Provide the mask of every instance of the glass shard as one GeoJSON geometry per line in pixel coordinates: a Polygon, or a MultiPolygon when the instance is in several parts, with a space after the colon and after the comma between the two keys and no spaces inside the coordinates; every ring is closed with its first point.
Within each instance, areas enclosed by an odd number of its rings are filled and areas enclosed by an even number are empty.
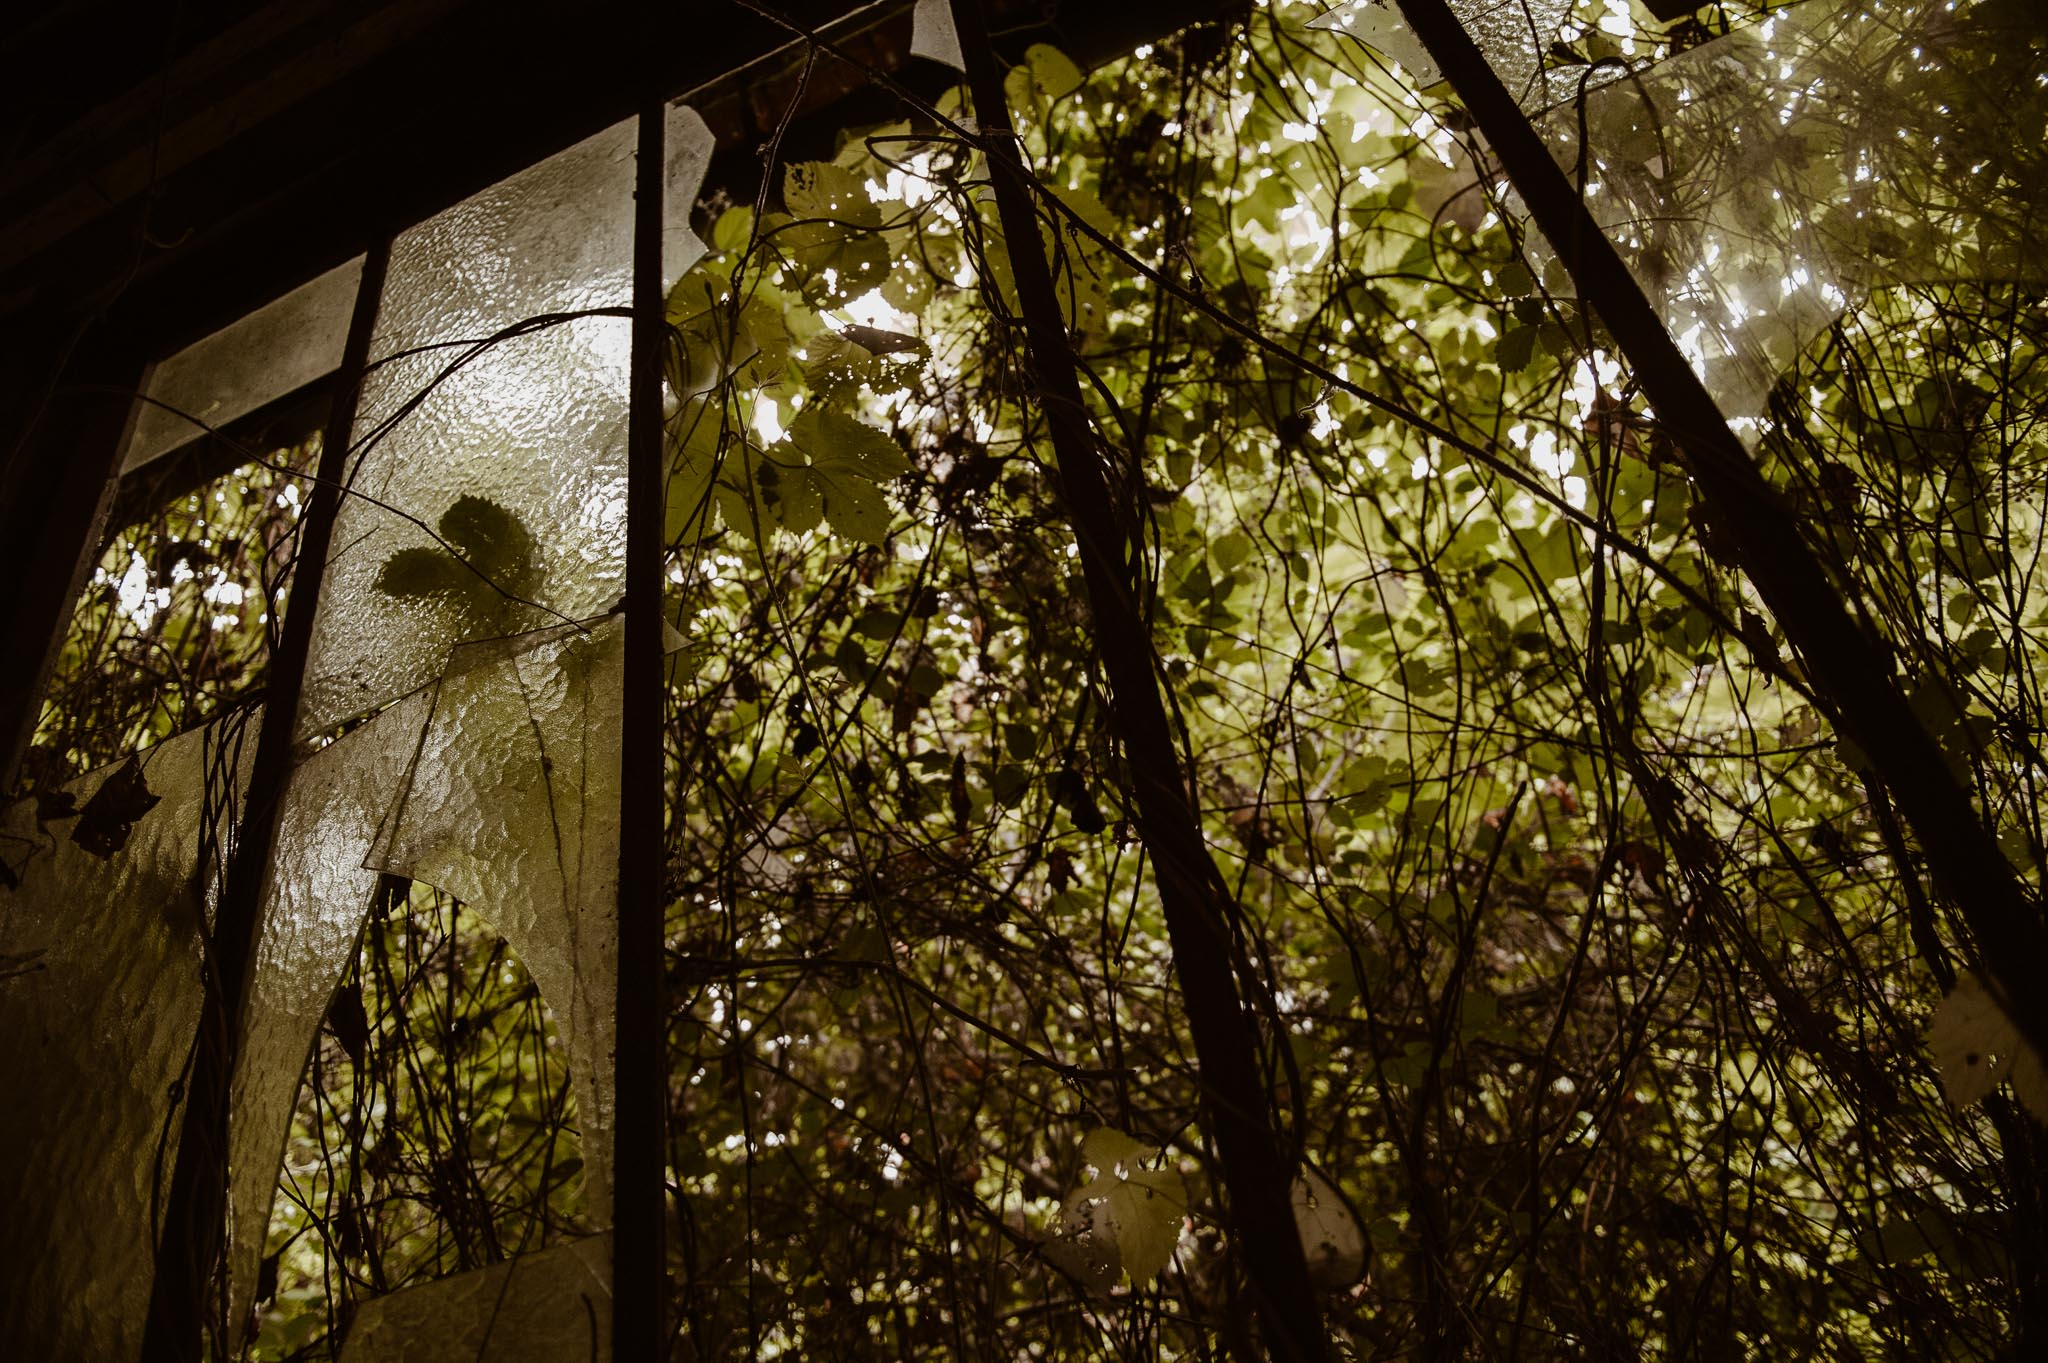
{"type": "Polygon", "coordinates": [[[911,55],[925,58],[961,71],[965,69],[964,62],[950,6],[950,0],[918,0],[913,15],[911,55]]]}
{"type": "MultiPolygon", "coordinates": [[[[38,825],[34,801],[11,806],[0,823],[0,842],[15,887],[0,889],[0,999],[0,1086],[15,1113],[0,1132],[0,1336],[18,1358],[128,1358],[138,1351],[152,1272],[154,1225],[177,1150],[175,1091],[190,1055],[202,992],[199,925],[220,869],[214,831],[229,828],[247,780],[259,718],[247,710],[144,751],[136,765],[154,803],[137,815],[119,847],[100,857],[69,836],[75,819],[46,804],[49,823],[38,825]]],[[[80,778],[64,788],[76,810],[125,769],[125,763],[80,778]]]]}
{"type": "Polygon", "coordinates": [[[438,688],[413,770],[381,831],[370,861],[379,869],[432,885],[460,899],[502,935],[530,973],[562,1030],[581,1116],[587,1214],[597,1226],[610,1222],[609,1160],[617,948],[616,892],[623,679],[623,618],[613,615],[590,627],[561,627],[511,639],[478,642],[457,649],[438,688]]]}
{"type": "Polygon", "coordinates": [[[267,879],[253,980],[233,1085],[230,1149],[231,1320],[246,1321],[297,1091],[327,1007],[355,948],[379,875],[364,866],[395,791],[401,789],[418,749],[433,696],[423,691],[408,697],[306,759],[293,773],[280,814],[273,859],[267,879]]]}
{"type": "Polygon", "coordinates": [[[620,730],[623,688],[622,617],[458,646],[440,682],[414,693],[309,758],[295,774],[281,819],[243,1056],[236,1083],[233,1185],[235,1319],[246,1319],[298,1086],[337,984],[352,956],[380,872],[407,877],[454,895],[490,924],[524,963],[561,1027],[582,1122],[586,1216],[596,1226],[610,1223],[608,1163],[616,951],[616,889],[620,730]]]}
{"type": "Polygon", "coordinates": [[[122,463],[123,473],[132,471],[202,434],[206,426],[217,428],[334,371],[340,363],[364,261],[357,257],[158,363],[149,375],[122,463]]]}
{"type": "Polygon", "coordinates": [[[595,1363],[610,1359],[610,1238],[600,1234],[369,1300],[358,1309],[341,1352],[342,1363],[433,1363],[453,1359],[485,1363],[560,1363],[564,1360],[595,1363]]]}
{"type": "Polygon", "coordinates": [[[664,175],[663,286],[666,291],[706,254],[708,249],[690,228],[691,216],[717,142],[701,115],[685,105],[673,104],[668,108],[664,131],[665,166],[664,175]]]}

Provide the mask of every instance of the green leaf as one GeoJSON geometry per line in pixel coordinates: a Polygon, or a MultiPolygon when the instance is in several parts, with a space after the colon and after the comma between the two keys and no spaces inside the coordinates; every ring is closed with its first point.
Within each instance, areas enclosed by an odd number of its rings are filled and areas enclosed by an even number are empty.
{"type": "Polygon", "coordinates": [[[727,209],[717,220],[712,230],[712,244],[716,250],[723,252],[733,252],[745,249],[754,226],[754,215],[752,209],[744,206],[727,209]]]}
{"type": "Polygon", "coordinates": [[[790,213],[799,219],[824,219],[864,228],[877,228],[881,222],[879,205],[868,196],[863,179],[850,169],[831,162],[805,162],[788,165],[784,177],[784,202],[790,213]]]}
{"type": "Polygon", "coordinates": [[[1495,345],[1495,360],[1504,373],[1519,372],[1527,368],[1533,357],[1537,333],[1537,328],[1526,326],[1512,326],[1500,336],[1495,345]]]}
{"type": "Polygon", "coordinates": [[[1006,763],[997,768],[991,777],[991,788],[993,797],[997,803],[1006,806],[1014,805],[1022,796],[1029,786],[1029,776],[1023,767],[1013,763],[1006,763]]]}
{"type": "Polygon", "coordinates": [[[711,524],[708,504],[719,461],[720,412],[715,406],[699,399],[684,402],[668,427],[670,466],[664,497],[664,540],[672,544],[701,535],[711,524]]]}
{"type": "Polygon", "coordinates": [[[779,473],[785,484],[783,496],[787,505],[806,513],[815,505],[837,533],[865,543],[878,544],[886,537],[891,512],[876,483],[909,471],[911,463],[889,435],[840,413],[813,404],[800,412],[790,426],[789,443],[809,460],[808,465],[784,465],[779,473]]]}
{"type": "Polygon", "coordinates": [[[1076,91],[1083,82],[1083,74],[1072,60],[1048,44],[1033,44],[1026,51],[1025,64],[1009,73],[1005,83],[1006,96],[1012,104],[1026,104],[1032,94],[1045,101],[1057,101],[1076,91]]]}
{"type": "MultiPolygon", "coordinates": [[[[778,519],[783,528],[794,534],[801,534],[813,529],[819,524],[827,509],[827,491],[813,471],[800,466],[790,467],[776,464],[779,495],[777,506],[778,519]]],[[[835,529],[847,533],[835,520],[835,529]]]]}
{"type": "Polygon", "coordinates": [[[914,466],[894,440],[886,433],[839,412],[812,405],[800,412],[790,426],[789,438],[818,467],[856,474],[874,482],[908,473],[914,466]]]}
{"type": "Polygon", "coordinates": [[[539,574],[534,538],[516,514],[488,499],[465,493],[444,512],[438,523],[439,533],[491,584],[515,595],[527,596],[539,574]]]}
{"type": "Polygon", "coordinates": [[[1049,191],[1056,200],[1073,213],[1076,218],[1105,235],[1114,236],[1119,230],[1119,225],[1108,209],[1094,193],[1081,189],[1073,189],[1062,186],[1052,186],[1049,191]]]}
{"type": "MultiPolygon", "coordinates": [[[[879,544],[886,538],[890,517],[889,507],[874,483],[859,476],[813,467],[795,469],[789,473],[787,500],[809,512],[815,506],[837,534],[863,543],[879,544]]],[[[818,519],[813,514],[801,528],[809,529],[818,519]]]]}
{"type": "Polygon", "coordinates": [[[1090,1229],[1114,1243],[1123,1267],[1135,1287],[1145,1287],[1165,1269],[1179,1240],[1187,1210],[1187,1197],[1182,1179],[1176,1170],[1148,1170],[1142,1165],[1159,1153],[1114,1129],[1098,1128],[1084,1140],[1084,1159],[1097,1171],[1094,1179],[1066,1200],[1065,1217],[1076,1229],[1090,1229]]]}
{"type": "Polygon", "coordinates": [[[2019,1100],[2039,1120],[2048,1120],[2048,1068],[1976,975],[1965,973],[1936,1011],[1929,1030],[1928,1041],[1947,1098],[1958,1107],[1973,1105],[1988,1096],[2000,1082],[2010,1079],[2019,1100]]]}
{"type": "Polygon", "coordinates": [[[854,630],[870,639],[881,640],[893,639],[899,630],[902,620],[901,615],[895,612],[877,610],[866,612],[855,621],[854,630]]]}
{"type": "Polygon", "coordinates": [[[401,598],[419,598],[466,592],[475,579],[464,567],[438,547],[410,547],[394,552],[382,565],[373,585],[378,592],[401,598]]]}
{"type": "Polygon", "coordinates": [[[1026,761],[1035,754],[1038,741],[1037,731],[1027,724],[1009,724],[1004,726],[1005,747],[1010,756],[1018,761],[1026,761]]]}

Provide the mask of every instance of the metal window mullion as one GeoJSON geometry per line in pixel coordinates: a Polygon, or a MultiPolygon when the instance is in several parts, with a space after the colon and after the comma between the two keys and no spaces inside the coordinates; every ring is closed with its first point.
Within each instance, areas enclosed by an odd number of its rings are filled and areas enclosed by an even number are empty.
{"type": "Polygon", "coordinates": [[[661,668],[663,433],[662,349],[665,329],[662,266],[666,104],[657,97],[640,112],[635,195],[632,342],[629,400],[624,666],[618,902],[618,961],[616,1015],[612,1301],[614,1359],[634,1363],[661,1358],[666,1284],[664,1241],[664,1132],[666,1100],[663,893],[665,695],[661,668]]]}
{"type": "Polygon", "coordinates": [[[296,565],[278,651],[272,656],[250,782],[208,943],[201,1009],[175,1163],[157,1245],[142,1363],[198,1363],[210,1289],[217,1282],[225,1235],[230,1090],[260,926],[262,888],[276,840],[278,817],[290,776],[299,704],[334,529],[348,468],[352,430],[389,256],[388,236],[367,253],[315,478],[300,527],[296,565]]]}

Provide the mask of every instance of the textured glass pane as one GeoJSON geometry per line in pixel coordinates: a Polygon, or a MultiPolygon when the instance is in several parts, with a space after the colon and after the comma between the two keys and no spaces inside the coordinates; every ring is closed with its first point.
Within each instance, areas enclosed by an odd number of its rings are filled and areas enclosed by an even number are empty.
{"type": "Polygon", "coordinates": [[[1453,0],[1452,7],[1509,91],[1525,109],[1537,109],[1570,97],[1576,92],[1578,77],[1585,68],[1569,66],[1546,73],[1544,58],[1571,13],[1573,0],[1453,0]]]}
{"type": "Polygon", "coordinates": [[[911,53],[964,72],[965,67],[949,0],[918,0],[913,15],[911,53]]]}
{"type": "MultiPolygon", "coordinates": [[[[628,120],[399,235],[393,252],[354,441],[360,449],[339,523],[310,664],[302,732],[316,732],[375,707],[435,676],[453,645],[602,613],[622,594],[629,321],[623,316],[564,316],[630,304],[635,125],[628,120]]],[[[703,251],[687,221],[713,142],[700,117],[677,106],[667,120],[666,268],[680,275],[703,251]]]]}
{"type": "Polygon", "coordinates": [[[672,105],[668,108],[664,131],[665,154],[664,185],[663,275],[665,288],[675,282],[707,252],[706,246],[690,229],[691,214],[717,143],[703,117],[685,105],[672,105]]]}
{"type": "Polygon", "coordinates": [[[597,1235],[366,1301],[357,1311],[341,1353],[342,1363],[527,1363],[597,1363],[610,1358],[610,1237],[597,1235]]]}
{"type": "Polygon", "coordinates": [[[626,306],[630,300],[634,130],[629,121],[585,141],[403,233],[395,242],[355,439],[364,449],[339,519],[313,647],[301,731],[316,732],[380,705],[436,676],[454,644],[602,613],[621,596],[630,323],[623,317],[592,316],[548,323],[546,315],[626,306]],[[471,345],[524,321],[531,329],[478,350],[471,345]]]}
{"type": "Polygon", "coordinates": [[[622,618],[615,615],[588,631],[570,626],[513,639],[475,643],[457,650],[439,687],[416,764],[371,859],[379,868],[432,885],[462,900],[499,932],[530,973],[561,1028],[578,1097],[587,1215],[599,1226],[610,1222],[609,1167],[617,945],[616,887],[623,679],[622,618]]]}
{"type": "Polygon", "coordinates": [[[26,1359],[122,1359],[136,1354],[152,1274],[153,1206],[166,1189],[177,1146],[171,1094],[190,1055],[201,995],[199,942],[202,830],[231,824],[260,721],[248,714],[181,735],[141,754],[138,765],[154,805],[138,792],[124,810],[92,796],[127,779],[117,765],[66,786],[83,814],[38,827],[33,802],[6,811],[0,849],[20,885],[0,891],[0,1086],[10,1109],[0,1124],[0,1340],[8,1357],[26,1359]],[[124,845],[102,859],[73,838],[92,840],[96,828],[115,836],[125,814],[136,814],[124,845]]]}
{"type": "MultiPolygon", "coordinates": [[[[1588,202],[1738,429],[1761,411],[1772,382],[1845,306],[1878,288],[1946,280],[2042,278],[2036,209],[2048,180],[2040,130],[2014,127],[2014,111],[2029,108],[2029,65],[1997,60],[2004,36],[1991,6],[1813,0],[1601,91],[1588,101],[1588,202]]],[[[1568,168],[1577,162],[1577,115],[1562,110],[1546,122],[1545,133],[1568,168]]]]}
{"type": "Polygon", "coordinates": [[[150,374],[145,392],[152,401],[141,403],[122,465],[125,473],[203,433],[190,417],[216,428],[335,370],[340,362],[363,265],[360,257],[315,279],[157,364],[150,374]]]}
{"type": "Polygon", "coordinates": [[[364,865],[396,792],[402,789],[431,707],[431,694],[422,692],[408,697],[308,758],[293,774],[281,811],[276,847],[266,889],[253,986],[233,1088],[230,1175],[231,1273],[236,1322],[246,1319],[298,1086],[331,998],[353,953],[379,876],[364,865]]]}

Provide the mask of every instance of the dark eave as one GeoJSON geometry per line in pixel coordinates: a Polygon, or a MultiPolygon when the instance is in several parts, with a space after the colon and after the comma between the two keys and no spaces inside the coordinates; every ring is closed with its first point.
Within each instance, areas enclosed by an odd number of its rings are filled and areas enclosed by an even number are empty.
{"type": "MultiPolygon", "coordinates": [[[[0,319],[106,317],[147,353],[161,353],[224,325],[264,300],[358,253],[378,230],[413,222],[633,112],[636,92],[621,75],[642,23],[639,5],[498,0],[309,0],[255,5],[194,5],[223,27],[186,47],[60,127],[24,137],[0,169],[0,319]]],[[[710,0],[691,40],[676,50],[669,78],[674,93],[692,92],[726,153],[713,181],[757,175],[753,148],[795,95],[801,58],[788,33],[729,0],[710,0]]],[[[1030,41],[1053,41],[1083,60],[1100,60],[1228,6],[1127,0],[1117,4],[1000,0],[994,5],[1014,52],[1030,41]]],[[[66,74],[92,70],[94,46],[122,28],[128,6],[69,4],[0,36],[14,114],[39,85],[57,102],[66,74]]],[[[949,73],[907,56],[910,0],[786,0],[782,7],[796,22],[824,28],[866,60],[936,92],[949,73]]],[[[889,116],[892,107],[853,70],[828,60],[814,69],[802,104],[812,112],[849,101],[872,118],[889,116]]],[[[130,70],[136,55],[122,48],[113,65],[130,70]]],[[[149,31],[134,42],[172,42],[149,31]]]]}

